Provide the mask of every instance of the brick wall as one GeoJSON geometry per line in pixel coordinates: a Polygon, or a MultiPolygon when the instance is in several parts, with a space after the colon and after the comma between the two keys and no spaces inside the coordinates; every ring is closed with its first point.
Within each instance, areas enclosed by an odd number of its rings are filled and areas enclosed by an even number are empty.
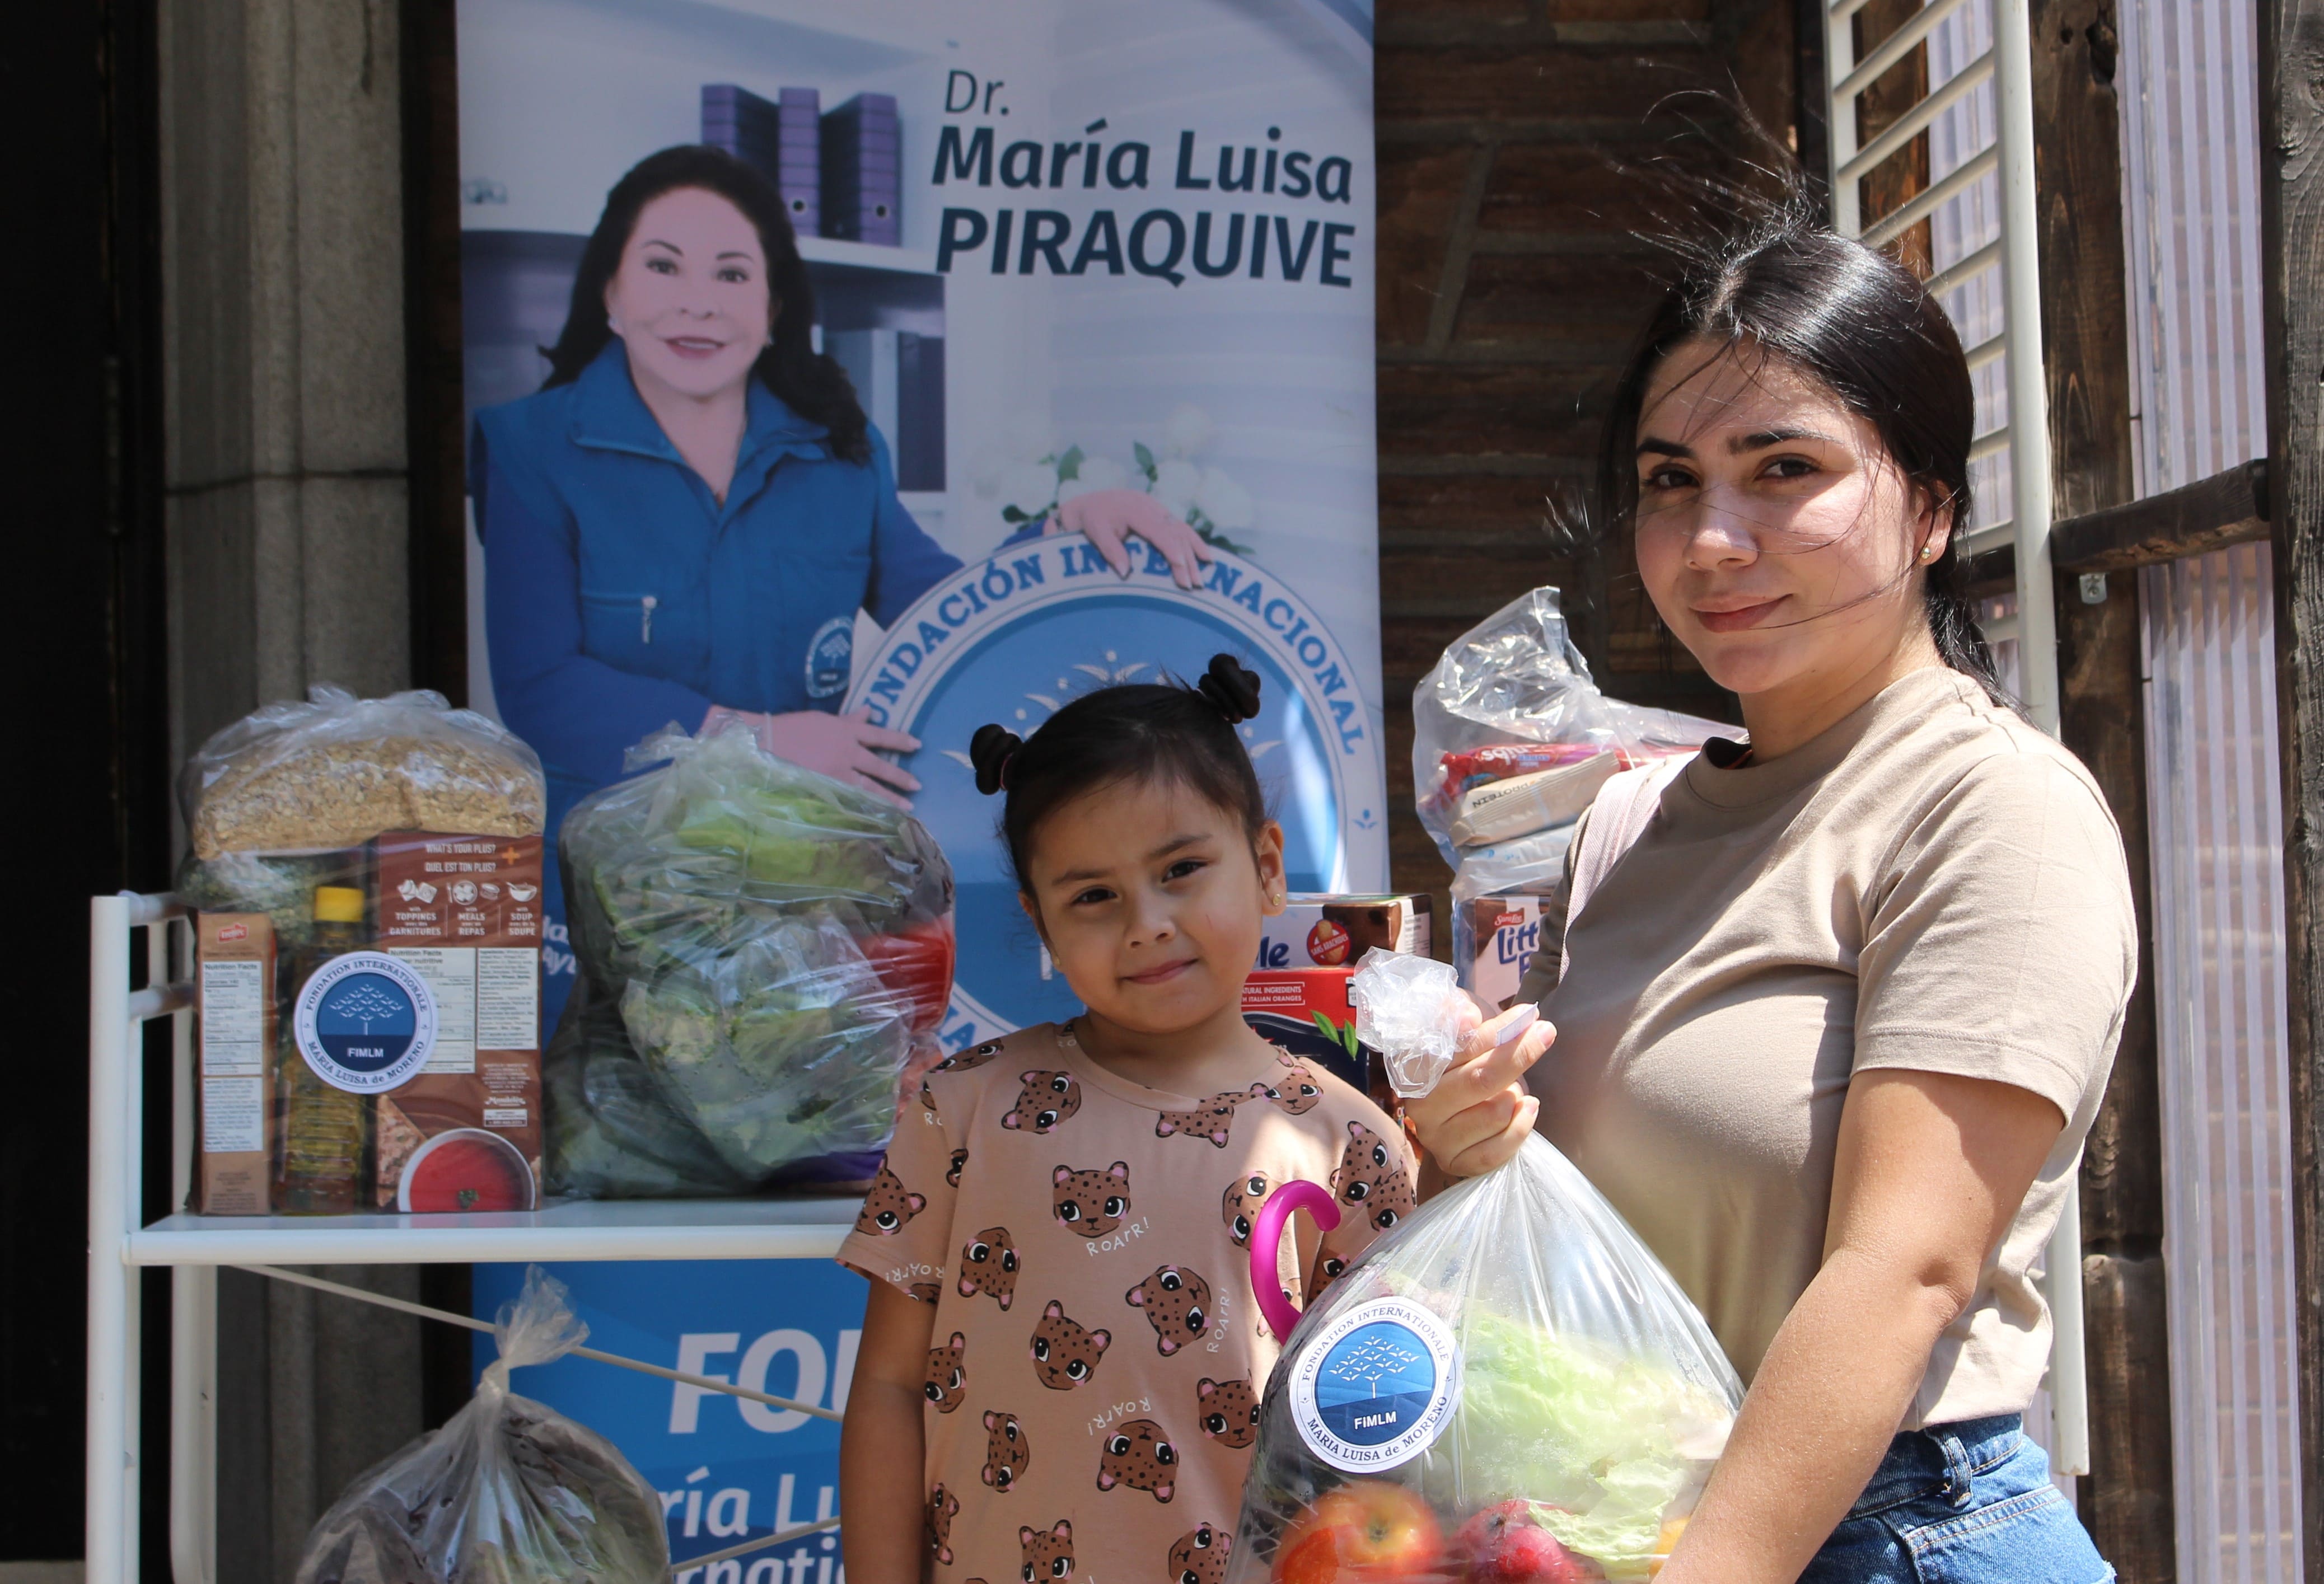
{"type": "Polygon", "coordinates": [[[1652,112],[1673,91],[1707,87],[1736,91],[1778,136],[1790,131],[1794,78],[1791,0],[1380,0],[1377,15],[1380,568],[1393,873],[1398,889],[1443,891],[1450,876],[1411,811],[1411,690],[1450,640],[1529,586],[1563,587],[1601,681],[1617,695],[1731,717],[1728,702],[1656,629],[1618,547],[1585,567],[1552,539],[1549,502],[1585,484],[1606,396],[1654,296],[1651,250],[1630,234],[1649,223],[1637,189],[1597,152],[1651,153],[1675,128],[1652,112]]]}

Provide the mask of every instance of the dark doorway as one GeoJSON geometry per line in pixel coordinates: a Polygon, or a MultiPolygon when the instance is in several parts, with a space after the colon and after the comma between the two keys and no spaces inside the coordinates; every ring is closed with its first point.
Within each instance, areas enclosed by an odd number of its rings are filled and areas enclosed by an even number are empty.
{"type": "MultiPolygon", "coordinates": [[[[8,293],[9,419],[0,428],[0,475],[7,479],[7,575],[12,609],[0,642],[14,725],[9,771],[8,1011],[0,1036],[8,1083],[0,1128],[0,1464],[10,1475],[9,1500],[0,1506],[0,1560],[78,1558],[82,1553],[88,897],[124,888],[166,889],[170,860],[160,456],[154,32],[152,0],[98,0],[88,5],[31,6],[14,14],[0,70],[8,146],[16,149],[8,293]]],[[[166,1285],[148,1278],[147,1358],[166,1358],[166,1285]]],[[[162,1535],[160,1479],[148,1479],[146,1572],[152,1577],[162,1535]]],[[[147,1386],[148,1421],[167,1414],[158,1377],[147,1386]]],[[[164,1447],[165,1424],[149,1423],[148,1449],[164,1447]]]]}

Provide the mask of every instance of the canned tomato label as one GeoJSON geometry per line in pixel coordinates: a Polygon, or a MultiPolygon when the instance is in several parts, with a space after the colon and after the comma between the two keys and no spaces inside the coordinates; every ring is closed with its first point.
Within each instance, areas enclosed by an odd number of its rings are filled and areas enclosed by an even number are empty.
{"type": "Polygon", "coordinates": [[[301,989],[294,1010],[294,1034],[298,1051],[318,1076],[333,1087],[351,1093],[374,1094],[398,1088],[426,1064],[437,1041],[438,1008],[429,984],[415,968],[395,956],[375,952],[354,952],[334,958],[312,974],[301,989]]]}
{"type": "Polygon", "coordinates": [[[1442,1431],[1457,1401],[1456,1362],[1452,1337],[1439,1316],[1403,1298],[1383,1298],[1366,1303],[1336,1318],[1302,1349],[1289,1386],[1295,1423],[1303,1442],[1323,1462],[1350,1472],[1378,1472],[1403,1463],[1428,1447],[1442,1431]]]}

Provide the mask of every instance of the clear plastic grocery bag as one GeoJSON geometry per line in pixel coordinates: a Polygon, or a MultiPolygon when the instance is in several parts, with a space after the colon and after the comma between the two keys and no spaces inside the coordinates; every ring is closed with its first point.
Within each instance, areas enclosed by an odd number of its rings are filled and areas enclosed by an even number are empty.
{"type": "Polygon", "coordinates": [[[1455,907],[1473,897],[1550,889],[1562,872],[1574,823],[1612,774],[1656,758],[1695,751],[1709,736],[1729,730],[1715,722],[1612,700],[1600,692],[1570,635],[1556,587],[1531,589],[1455,641],[1416,689],[1414,767],[1416,810],[1455,874],[1455,907]]]}
{"type": "Polygon", "coordinates": [[[612,1195],[732,1192],[811,1176],[870,1179],[895,1126],[899,1086],[917,1056],[934,1059],[932,1038],[949,997],[954,957],[952,873],[939,849],[919,823],[884,800],[774,758],[739,723],[698,739],[673,727],[632,751],[632,765],[667,764],[596,793],[568,815],[558,838],[570,927],[583,981],[547,1055],[551,1191],[612,1195]],[[636,1068],[623,1067],[610,1020],[616,1012],[636,1068]]]}
{"type": "Polygon", "coordinates": [[[474,1398],[446,1423],[359,1476],[309,1533],[296,1584],[668,1584],[670,1562],[658,1496],[609,1441],[508,1388],[512,1368],[550,1362],[583,1343],[588,1332],[568,1306],[567,1288],[536,1266],[529,1268],[521,1295],[501,1307],[493,1330],[500,1356],[485,1371],[474,1398]]]}
{"type": "MultiPolygon", "coordinates": [[[[1224,1584],[1401,1584],[1431,1579],[1470,1584],[1617,1584],[1652,1578],[1677,1540],[1726,1439],[1741,1396],[1740,1382],[1693,1305],[1604,1199],[1563,1156],[1536,1134],[1508,1165],[1442,1193],[1372,1245],[1297,1323],[1266,1388],[1258,1443],[1224,1584]]],[[[1251,1245],[1255,1270],[1274,1271],[1274,1234],[1289,1208],[1320,1201],[1319,1220],[1342,1208],[1309,1184],[1287,1183],[1265,1203],[1251,1245]]],[[[1367,959],[1358,993],[1379,1008],[1406,990],[1425,1001],[1397,1025],[1420,1023],[1444,1002],[1441,985],[1385,983],[1367,959]]],[[[1426,1058],[1402,1069],[1433,1083],[1426,1058]]]]}
{"type": "Polygon", "coordinates": [[[502,726],[476,712],[452,708],[441,695],[422,690],[364,700],[339,687],[318,684],[305,701],[270,703],[216,733],[188,759],[179,784],[194,857],[206,862],[225,854],[321,852],[355,846],[385,830],[413,830],[513,836],[542,831],[546,797],[541,764],[532,750],[502,726]]]}

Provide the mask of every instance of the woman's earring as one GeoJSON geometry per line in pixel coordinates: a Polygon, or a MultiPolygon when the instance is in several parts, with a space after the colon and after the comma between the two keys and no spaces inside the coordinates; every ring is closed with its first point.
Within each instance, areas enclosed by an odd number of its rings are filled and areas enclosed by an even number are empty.
{"type": "Polygon", "coordinates": [[[1924,544],[1920,552],[1920,559],[1924,562],[1933,561],[1937,554],[1935,548],[1924,544]]]}

